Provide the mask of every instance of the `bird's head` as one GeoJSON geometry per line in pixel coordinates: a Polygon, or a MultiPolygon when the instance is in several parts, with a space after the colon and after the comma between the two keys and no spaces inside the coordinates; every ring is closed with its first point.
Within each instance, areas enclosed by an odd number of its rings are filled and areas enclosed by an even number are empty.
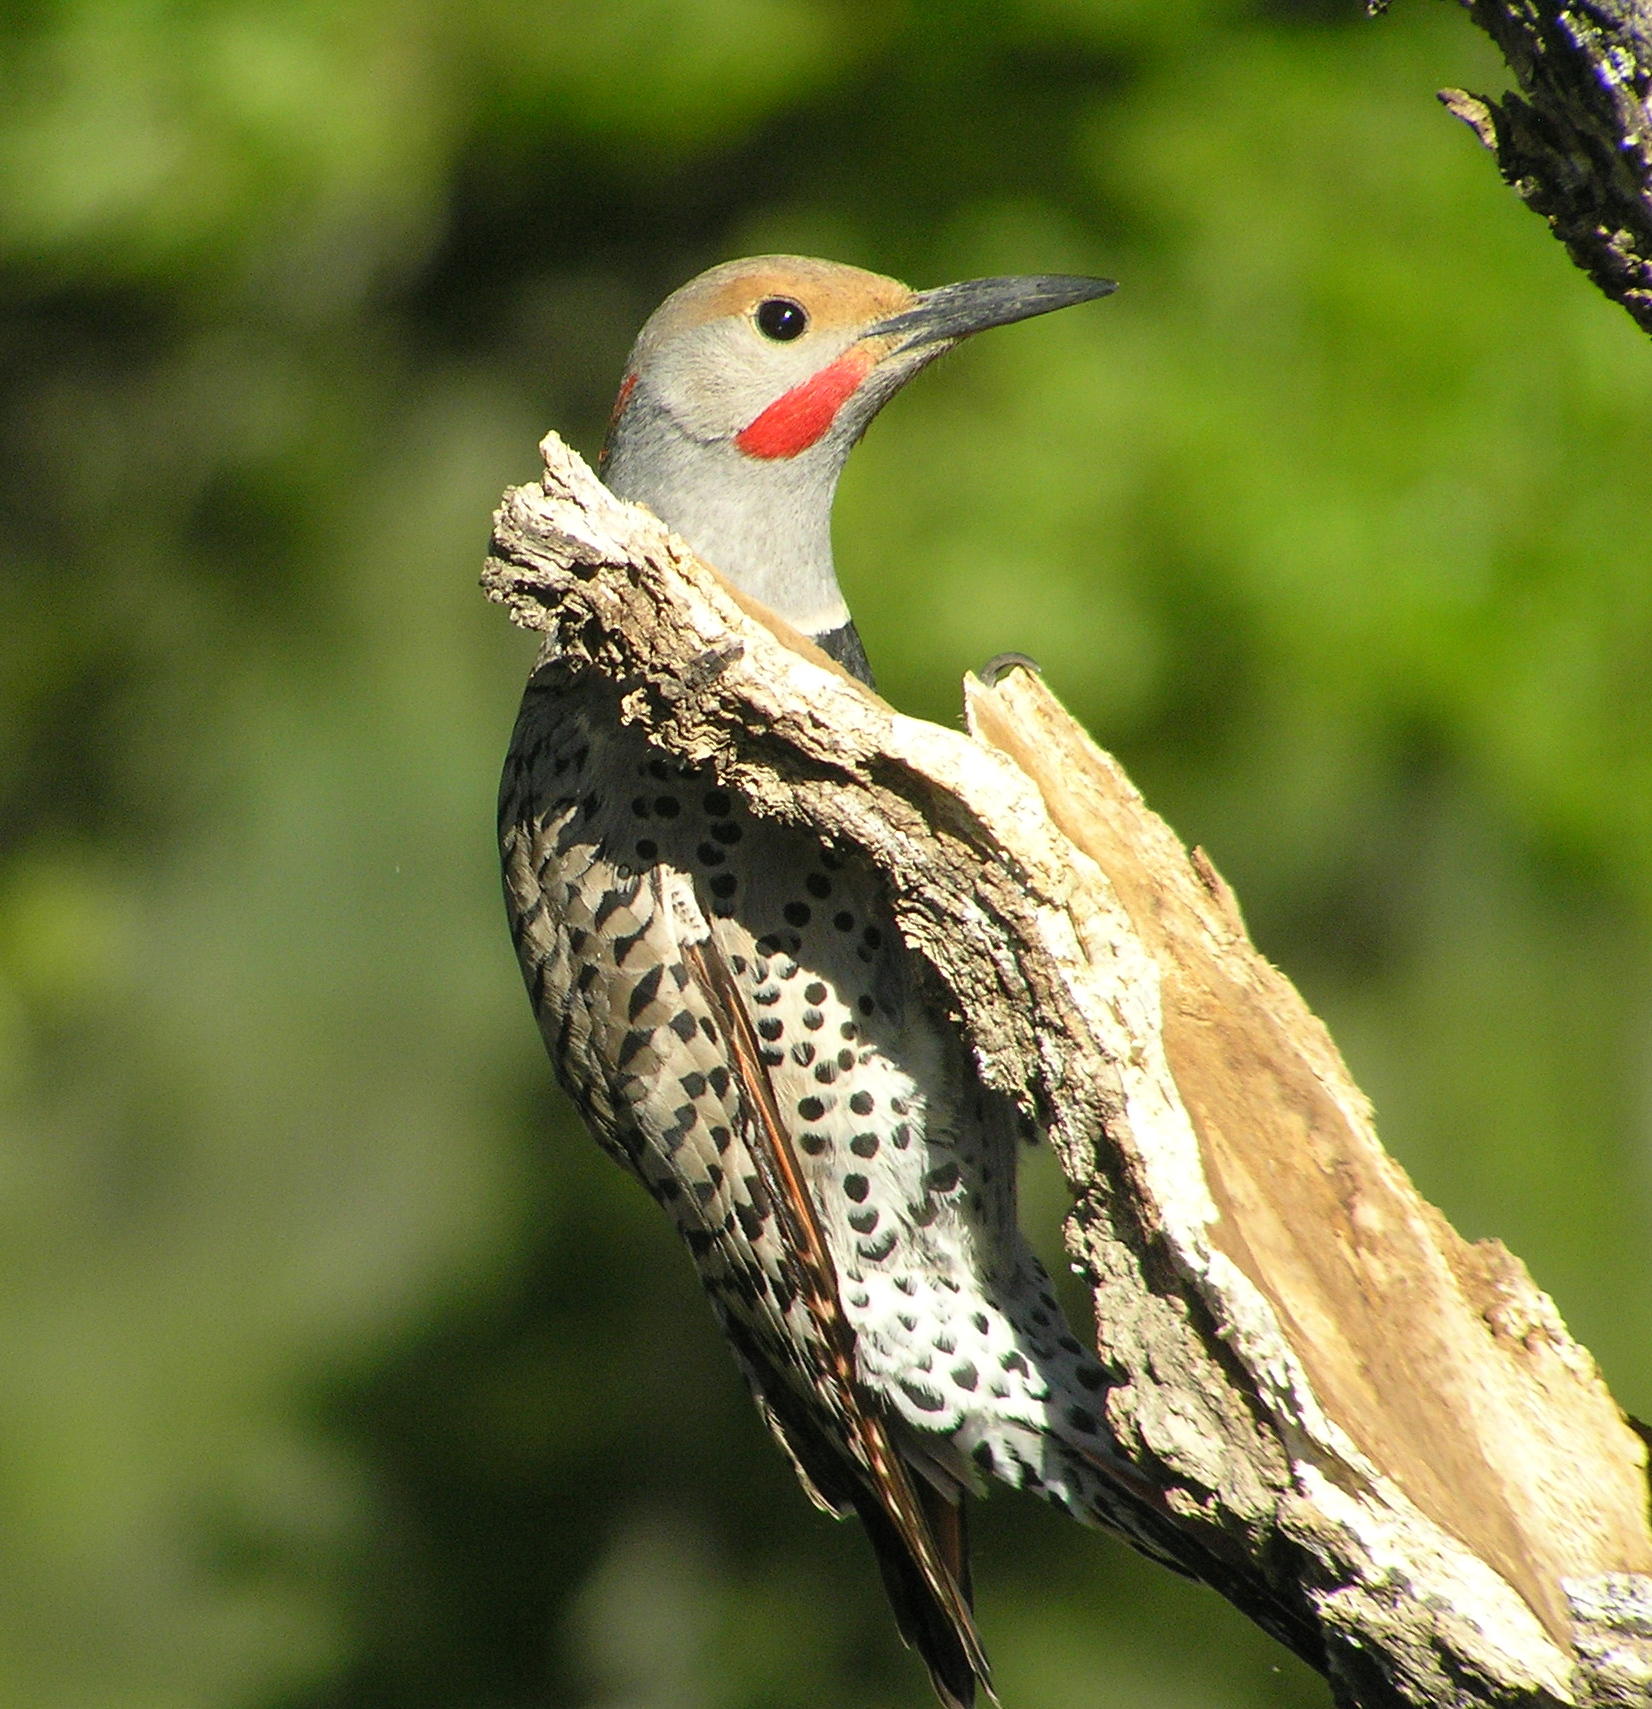
{"type": "Polygon", "coordinates": [[[891,278],[814,258],[766,256],[725,263],[699,276],[667,298],[643,326],[627,364],[602,457],[603,477],[620,496],[646,503],[703,557],[806,632],[821,638],[849,623],[831,564],[829,518],[836,481],[848,453],[882,405],[919,369],[970,334],[1107,294],[1115,288],[1111,280],[1070,276],[989,277],[918,292],[891,278]]]}

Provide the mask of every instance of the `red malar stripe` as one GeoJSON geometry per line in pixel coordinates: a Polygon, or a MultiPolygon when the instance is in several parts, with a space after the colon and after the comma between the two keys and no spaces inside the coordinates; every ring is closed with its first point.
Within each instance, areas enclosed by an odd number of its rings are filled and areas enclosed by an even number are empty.
{"type": "Polygon", "coordinates": [[[770,404],[736,436],[734,443],[745,454],[762,459],[789,458],[815,444],[830,428],[841,406],[857,390],[876,360],[863,349],[846,354],[770,404]]]}
{"type": "Polygon", "coordinates": [[[630,371],[623,379],[610,416],[608,426],[598,459],[599,473],[604,469],[609,458],[614,430],[637,386],[638,378],[635,371],[630,371]]]}

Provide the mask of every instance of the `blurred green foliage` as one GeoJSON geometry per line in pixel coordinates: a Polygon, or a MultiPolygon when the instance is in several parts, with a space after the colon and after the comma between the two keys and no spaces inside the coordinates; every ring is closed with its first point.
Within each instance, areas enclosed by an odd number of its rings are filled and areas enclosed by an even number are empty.
{"type": "MultiPolygon", "coordinates": [[[[1504,81],[1456,7],[1414,4],[1369,24],[1352,1],[890,0],[16,0],[0,43],[0,734],[0,1698],[36,1709],[736,1709],[927,1703],[921,1670],[900,1652],[860,1538],[813,1515],[762,1434],[664,1222],[578,1133],[551,1084],[508,951],[491,842],[493,784],[532,647],[475,593],[490,507],[550,424],[593,451],[630,334],[663,292],[718,258],[776,248],[826,254],[929,283],[1000,270],[1098,270],[1124,281],[1116,300],[984,338],[897,402],[853,462],[839,510],[840,565],[886,691],[909,710],[955,718],[958,673],[1004,647],[1025,648],[1172,821],[1235,882],[1260,941],[1332,1024],[1403,1163],[1469,1236],[1501,1235],[1552,1292],[1626,1404],[1652,1413],[1652,1072],[1652,495],[1646,342],[1589,288],[1431,92],[1504,81]]],[[[1216,1600],[1007,1495],[977,1510],[983,1624],[1012,1707],[1318,1705],[1323,1689],[1216,1600]]],[[[1028,1208],[1052,1242],[1061,1191],[1042,1166],[1028,1208]]]]}

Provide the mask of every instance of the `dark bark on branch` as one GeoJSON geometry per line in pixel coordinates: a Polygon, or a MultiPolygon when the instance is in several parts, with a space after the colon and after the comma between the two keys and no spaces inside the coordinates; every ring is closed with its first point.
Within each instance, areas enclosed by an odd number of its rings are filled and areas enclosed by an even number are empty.
{"type": "Polygon", "coordinates": [[[1646,1452],[1548,1300],[1501,1245],[1462,1241],[1378,1146],[1368,1109],[1323,1028],[1249,942],[1235,902],[1207,861],[1186,851],[1032,674],[965,683],[968,735],[903,717],[702,565],[649,514],[617,501],[554,435],[542,485],[512,490],[499,513],[484,587],[555,656],[621,684],[628,715],[666,752],[713,768],[758,809],[857,850],[883,873],[904,937],[949,992],[985,1077],[1014,1096],[1051,1138],[1075,1196],[1067,1244],[1094,1287],[1110,1431],[1177,1518],[1208,1582],[1326,1674],[1340,1703],[1369,1709],[1652,1704],[1652,1539],[1647,1520],[1646,1452]]]}
{"type": "Polygon", "coordinates": [[[1623,305],[1645,331],[1652,332],[1652,17],[1652,0],[1463,0],[1475,21],[1493,38],[1519,82],[1520,92],[1498,100],[1453,89],[1440,91],[1441,102],[1471,126],[1495,156],[1505,179],[1535,211],[1544,216],[1576,261],[1610,299],[1623,305]]]}

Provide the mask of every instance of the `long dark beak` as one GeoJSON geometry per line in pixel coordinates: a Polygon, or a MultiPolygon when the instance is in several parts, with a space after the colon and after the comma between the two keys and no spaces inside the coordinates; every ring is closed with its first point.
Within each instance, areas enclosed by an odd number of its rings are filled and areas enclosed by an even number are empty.
{"type": "Polygon", "coordinates": [[[901,350],[936,342],[956,340],[988,328],[1004,325],[1109,294],[1117,289],[1117,281],[1094,277],[1053,275],[985,278],[950,284],[919,293],[910,307],[870,327],[864,336],[902,335],[901,350]]]}

